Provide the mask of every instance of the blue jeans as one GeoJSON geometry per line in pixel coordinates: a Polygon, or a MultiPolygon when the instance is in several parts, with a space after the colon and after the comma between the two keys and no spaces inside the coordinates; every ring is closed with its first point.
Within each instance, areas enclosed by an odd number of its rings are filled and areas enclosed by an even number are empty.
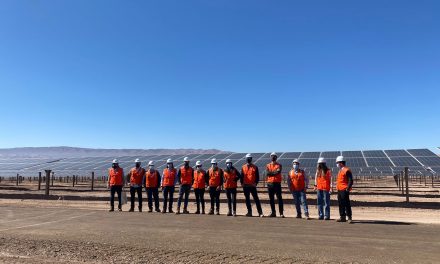
{"type": "Polygon", "coordinates": [[[329,220],[330,216],[330,194],[328,191],[322,190],[318,190],[317,193],[317,202],[319,218],[321,219],[328,218],[329,220]]]}
{"type": "Polygon", "coordinates": [[[306,194],[304,190],[302,191],[293,191],[292,193],[294,201],[295,207],[296,207],[297,215],[301,215],[301,205],[302,205],[304,212],[304,213],[307,217],[309,215],[307,202],[306,198],[306,194]]]}
{"type": "Polygon", "coordinates": [[[187,208],[189,196],[191,188],[191,185],[187,184],[183,184],[185,185],[181,185],[179,191],[178,204],[177,208],[180,209],[182,200],[183,197],[184,199],[184,210],[188,209],[187,208]]]}

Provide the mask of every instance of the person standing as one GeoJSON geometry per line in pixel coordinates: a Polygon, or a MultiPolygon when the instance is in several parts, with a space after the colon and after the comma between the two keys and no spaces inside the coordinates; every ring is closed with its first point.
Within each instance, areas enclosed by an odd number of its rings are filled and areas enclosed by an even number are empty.
{"type": "Polygon", "coordinates": [[[154,167],[154,163],[153,161],[149,161],[149,169],[146,171],[144,185],[147,193],[149,212],[151,213],[153,210],[153,197],[154,199],[155,211],[157,212],[161,212],[159,208],[159,197],[158,193],[159,187],[161,181],[161,177],[159,171],[155,170],[154,167]]]}
{"type": "Polygon", "coordinates": [[[319,220],[330,220],[330,196],[331,192],[332,180],[331,170],[327,167],[325,158],[318,158],[318,164],[317,171],[315,177],[315,188],[313,189],[317,191],[317,201],[319,220]]]}
{"type": "Polygon", "coordinates": [[[277,155],[274,151],[271,155],[271,162],[266,165],[267,185],[268,192],[270,201],[271,213],[268,217],[276,217],[275,205],[275,201],[274,196],[276,195],[278,201],[280,217],[284,218],[283,209],[283,204],[281,184],[282,180],[282,165],[277,162],[277,155]]]}
{"type": "Polygon", "coordinates": [[[122,211],[122,190],[124,183],[124,176],[123,169],[119,167],[118,159],[114,159],[112,162],[112,166],[113,167],[108,170],[108,181],[107,186],[109,190],[110,188],[110,208],[109,212],[113,212],[114,210],[114,203],[115,193],[117,193],[118,197],[118,211],[122,211]]]}
{"type": "Polygon", "coordinates": [[[223,183],[223,171],[220,167],[219,169],[216,159],[212,159],[211,162],[211,167],[208,171],[208,175],[209,179],[208,183],[211,205],[211,209],[210,207],[209,215],[213,215],[214,213],[214,204],[216,211],[216,215],[220,215],[220,198],[221,190],[223,183]]]}
{"type": "Polygon", "coordinates": [[[162,213],[166,213],[167,205],[168,203],[168,212],[170,213],[174,213],[172,209],[173,203],[173,198],[175,189],[175,185],[177,181],[177,171],[174,167],[172,159],[168,159],[167,162],[167,168],[164,169],[161,181],[161,185],[163,194],[163,208],[162,213]]]}
{"type": "Polygon", "coordinates": [[[188,214],[189,212],[187,209],[189,196],[194,172],[194,169],[190,167],[190,161],[188,157],[184,157],[184,164],[179,170],[177,174],[177,180],[180,185],[178,201],[177,209],[176,214],[180,214],[181,203],[182,201],[183,195],[184,197],[184,203],[183,214],[188,214]]]}
{"type": "Polygon", "coordinates": [[[231,159],[227,159],[226,162],[226,168],[223,172],[223,186],[226,191],[227,200],[228,204],[228,211],[227,216],[236,216],[236,205],[237,187],[237,183],[241,176],[237,169],[233,166],[231,159]]]}
{"type": "Polygon", "coordinates": [[[338,201],[340,218],[336,222],[346,222],[346,217],[348,217],[348,221],[351,225],[352,221],[352,211],[351,204],[349,196],[352,188],[353,183],[353,179],[351,170],[346,165],[346,159],[342,156],[338,156],[336,160],[337,165],[339,169],[337,180],[338,201]]]}
{"type": "Polygon", "coordinates": [[[145,174],[145,170],[141,167],[141,162],[139,159],[135,159],[135,167],[130,170],[128,177],[130,180],[130,194],[131,206],[129,212],[134,212],[135,194],[136,196],[136,192],[138,196],[138,208],[139,212],[142,212],[142,185],[145,174]]]}
{"type": "Polygon", "coordinates": [[[194,192],[196,199],[197,210],[196,210],[195,214],[200,214],[200,206],[202,210],[201,213],[205,215],[205,202],[204,197],[205,189],[208,184],[209,179],[208,178],[207,173],[202,169],[202,165],[201,161],[197,161],[196,164],[196,169],[194,172],[193,182],[193,186],[194,192]]]}
{"type": "Polygon", "coordinates": [[[257,191],[257,186],[259,182],[259,171],[257,166],[252,163],[252,156],[250,153],[246,155],[246,161],[247,163],[242,166],[241,172],[241,176],[240,180],[243,187],[243,191],[245,196],[247,211],[246,217],[252,217],[252,208],[250,200],[251,193],[256,205],[259,216],[263,218],[263,213],[257,191]]]}
{"type": "Polygon", "coordinates": [[[302,218],[301,209],[302,204],[305,216],[308,221],[310,219],[309,216],[307,201],[306,196],[306,191],[308,187],[309,180],[304,170],[300,169],[300,163],[298,159],[294,159],[293,162],[293,167],[289,173],[288,186],[293,196],[294,202],[296,209],[297,214],[296,218],[302,218]]]}

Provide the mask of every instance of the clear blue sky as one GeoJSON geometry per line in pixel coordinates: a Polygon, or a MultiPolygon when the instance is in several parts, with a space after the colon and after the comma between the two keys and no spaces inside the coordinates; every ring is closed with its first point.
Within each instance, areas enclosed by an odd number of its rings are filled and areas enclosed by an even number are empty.
{"type": "Polygon", "coordinates": [[[0,110],[1,116],[0,147],[45,146],[68,146],[114,148],[214,148],[239,152],[378,149],[439,146],[440,124],[440,1],[435,1],[222,1],[26,1],[4,0],[0,2],[0,110]]]}

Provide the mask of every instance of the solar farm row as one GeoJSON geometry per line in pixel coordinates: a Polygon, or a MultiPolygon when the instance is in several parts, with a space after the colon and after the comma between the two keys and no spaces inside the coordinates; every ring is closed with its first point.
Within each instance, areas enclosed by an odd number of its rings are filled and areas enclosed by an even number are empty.
{"type": "MultiPolygon", "coordinates": [[[[278,160],[284,167],[283,173],[287,173],[291,166],[293,159],[299,159],[303,168],[310,173],[314,173],[316,169],[316,165],[318,158],[323,157],[327,159],[327,163],[335,172],[336,168],[335,160],[337,156],[342,155],[346,158],[348,166],[352,168],[354,174],[359,175],[369,175],[373,174],[384,175],[391,175],[401,170],[405,167],[409,167],[412,172],[424,172],[428,166],[437,172],[440,172],[440,157],[428,149],[403,149],[401,150],[378,150],[356,151],[335,151],[313,152],[280,152],[278,160]]],[[[94,157],[55,159],[21,158],[6,158],[0,159],[0,176],[10,176],[18,173],[24,176],[35,176],[38,172],[50,169],[59,175],[86,175],[93,171],[98,175],[105,175],[110,165],[113,158],[118,158],[121,167],[127,170],[134,166],[134,161],[137,157],[142,160],[144,167],[151,159],[155,162],[156,168],[160,170],[166,167],[166,159],[170,158],[174,160],[174,165],[177,167],[183,164],[183,157],[188,156],[194,165],[197,160],[200,160],[205,168],[209,167],[211,159],[216,158],[220,166],[224,166],[226,159],[231,159],[235,166],[240,166],[245,163],[245,157],[246,153],[223,153],[219,154],[163,155],[141,156],[106,157],[94,157]]],[[[270,162],[270,153],[253,153],[253,162],[263,171],[267,163],[270,162]]]]}

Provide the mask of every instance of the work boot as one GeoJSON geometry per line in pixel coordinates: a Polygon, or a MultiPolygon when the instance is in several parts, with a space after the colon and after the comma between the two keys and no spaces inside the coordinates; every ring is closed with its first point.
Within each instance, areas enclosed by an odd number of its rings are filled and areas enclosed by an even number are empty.
{"type": "Polygon", "coordinates": [[[150,207],[148,211],[148,213],[151,213],[153,211],[151,207],[150,207]]]}
{"type": "Polygon", "coordinates": [[[178,206],[176,213],[176,215],[179,215],[180,213],[180,208],[178,206]]]}
{"type": "Polygon", "coordinates": [[[280,216],[280,218],[285,218],[284,214],[281,213],[280,216]]]}
{"type": "Polygon", "coordinates": [[[259,215],[260,218],[263,218],[264,216],[262,212],[260,212],[259,215]]]}
{"type": "Polygon", "coordinates": [[[214,212],[213,208],[211,208],[208,214],[211,215],[215,214],[214,213],[214,212]]]}
{"type": "Polygon", "coordinates": [[[198,208],[195,213],[196,214],[200,214],[200,210],[198,208]]]}
{"type": "Polygon", "coordinates": [[[297,214],[296,218],[299,219],[303,218],[302,217],[301,214],[297,214]]]}
{"type": "Polygon", "coordinates": [[[129,212],[134,212],[134,208],[131,207],[129,210],[129,212]]]}
{"type": "Polygon", "coordinates": [[[346,222],[346,218],[344,217],[342,217],[338,219],[337,218],[336,222],[346,222]]]}
{"type": "Polygon", "coordinates": [[[162,213],[166,213],[166,207],[163,207],[162,213]]]}
{"type": "Polygon", "coordinates": [[[236,218],[236,212],[234,210],[232,214],[234,218],[235,216],[236,218]]]}
{"type": "Polygon", "coordinates": [[[267,217],[276,217],[276,213],[275,212],[271,212],[271,214],[267,217]]]}
{"type": "Polygon", "coordinates": [[[138,208],[139,212],[142,212],[142,207],[140,207],[138,208]]]}
{"type": "Polygon", "coordinates": [[[120,211],[121,213],[122,209],[122,206],[119,205],[118,207],[118,211],[120,211]]]}
{"type": "Polygon", "coordinates": [[[156,208],[155,210],[156,212],[160,212],[162,211],[158,208],[156,208]]]}
{"type": "Polygon", "coordinates": [[[219,209],[216,210],[216,215],[220,215],[219,209]]]}
{"type": "Polygon", "coordinates": [[[228,211],[227,216],[232,216],[232,215],[231,211],[228,211]]]}
{"type": "Polygon", "coordinates": [[[348,217],[348,223],[351,224],[353,223],[352,218],[353,217],[348,217]]]}
{"type": "Polygon", "coordinates": [[[205,214],[205,206],[206,205],[202,204],[202,214],[205,214]]]}
{"type": "Polygon", "coordinates": [[[109,211],[109,212],[113,212],[114,211],[114,207],[111,207],[109,211]]]}
{"type": "Polygon", "coordinates": [[[189,214],[189,212],[185,207],[183,210],[183,214],[189,214]]]}
{"type": "Polygon", "coordinates": [[[169,213],[173,213],[175,212],[171,209],[173,208],[169,208],[169,213]]]}
{"type": "Polygon", "coordinates": [[[252,212],[249,212],[244,216],[248,217],[252,217],[252,212]]]}
{"type": "Polygon", "coordinates": [[[306,220],[310,220],[309,214],[305,214],[305,218],[306,220]]]}

